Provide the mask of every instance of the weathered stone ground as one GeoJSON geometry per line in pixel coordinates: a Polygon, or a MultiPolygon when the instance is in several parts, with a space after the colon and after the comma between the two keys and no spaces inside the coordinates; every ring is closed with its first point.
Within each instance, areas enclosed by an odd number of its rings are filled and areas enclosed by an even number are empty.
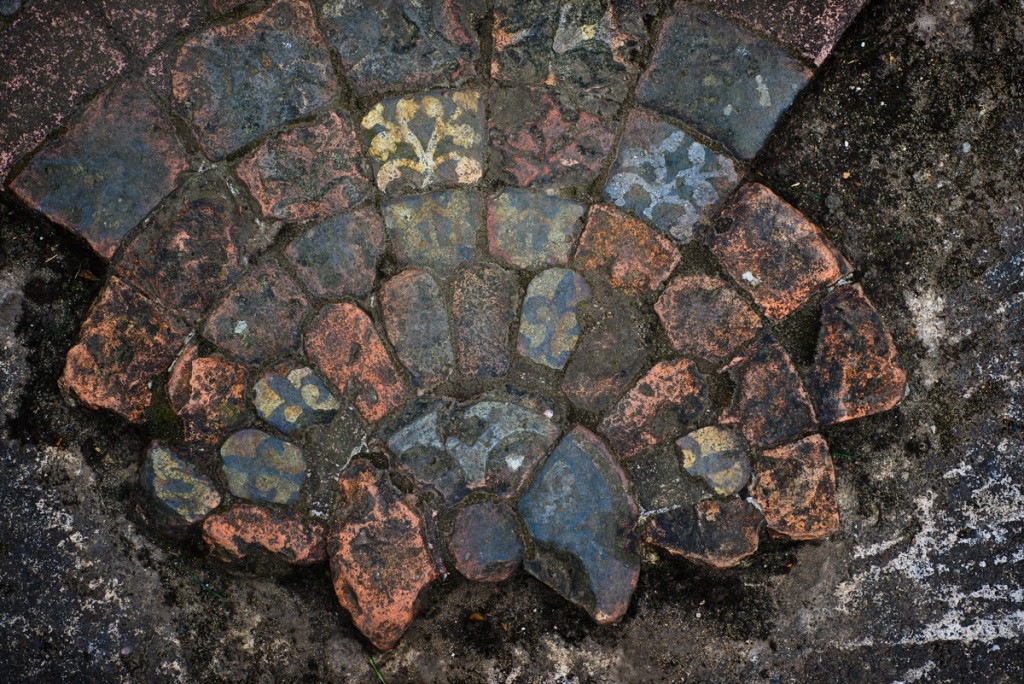
{"type": "MultiPolygon", "coordinates": [[[[755,165],[767,184],[822,226],[852,264],[892,331],[910,380],[911,395],[893,412],[824,432],[835,455],[843,529],[827,542],[796,545],[769,542],[749,567],[711,573],[680,562],[645,570],[624,623],[603,628],[522,573],[508,585],[475,585],[451,576],[434,594],[397,649],[374,657],[386,681],[1020,681],[1022,673],[1024,526],[1024,387],[1020,386],[1024,280],[1024,6],[1019,2],[871,2],[791,110],[755,165]]],[[[147,527],[136,500],[139,454],[149,438],[112,417],[68,405],[55,383],[104,273],[103,266],[80,245],[5,194],[0,215],[0,420],[2,427],[0,498],[0,622],[5,636],[0,665],[12,680],[376,680],[365,649],[322,575],[299,572],[273,580],[233,577],[191,546],[169,544],[147,527]]],[[[91,69],[122,68],[100,40],[91,69]]],[[[797,340],[792,343],[811,357],[815,340],[797,340]]]]}

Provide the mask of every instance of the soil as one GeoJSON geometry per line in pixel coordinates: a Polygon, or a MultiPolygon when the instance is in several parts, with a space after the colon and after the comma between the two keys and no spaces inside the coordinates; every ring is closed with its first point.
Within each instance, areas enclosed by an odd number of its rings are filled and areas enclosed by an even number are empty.
{"type": "MultiPolygon", "coordinates": [[[[824,432],[836,458],[842,531],[824,543],[770,543],[745,567],[715,573],[667,559],[646,568],[624,622],[601,627],[526,575],[492,588],[450,577],[431,592],[417,621],[395,650],[381,654],[362,641],[337,603],[323,569],[272,575],[231,575],[189,543],[169,543],[148,527],[135,497],[140,455],[150,436],[118,418],[71,405],[55,385],[64,359],[106,273],[87,248],[4,192],[0,199],[0,613],[0,671],[12,681],[340,681],[367,682],[901,681],[1024,681],[1024,386],[1021,382],[1024,330],[1024,4],[1018,0],[871,1],[799,99],[754,164],[760,179],[822,226],[858,271],[857,276],[891,330],[909,376],[909,394],[897,410],[824,432]]],[[[811,360],[814,339],[790,340],[805,353],[804,366],[811,360]]]]}

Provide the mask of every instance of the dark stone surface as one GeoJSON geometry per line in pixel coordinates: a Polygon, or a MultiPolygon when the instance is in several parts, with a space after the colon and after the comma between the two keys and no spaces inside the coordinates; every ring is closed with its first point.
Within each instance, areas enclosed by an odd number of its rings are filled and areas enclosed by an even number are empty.
{"type": "Polygon", "coordinates": [[[512,495],[519,491],[548,453],[560,434],[560,428],[554,418],[554,410],[530,398],[499,393],[456,406],[449,400],[419,400],[382,424],[379,433],[389,451],[397,457],[397,467],[420,485],[434,489],[449,503],[459,502],[470,490],[481,489],[500,496],[512,495]]]}
{"type": "Polygon", "coordinates": [[[741,159],[751,159],[756,155],[781,116],[810,78],[811,72],[781,49],[747,32],[739,26],[686,2],[678,2],[663,25],[649,69],[640,80],[636,97],[641,104],[682,120],[704,134],[726,145],[741,159]]]}
{"type": "Polygon", "coordinates": [[[306,461],[301,449],[293,444],[276,438],[259,430],[247,429],[231,435],[220,448],[224,474],[232,495],[252,501],[290,505],[297,502],[306,473],[306,461]]]}
{"type": "Polygon", "coordinates": [[[612,203],[649,222],[681,242],[687,242],[701,229],[709,224],[740,180],[740,170],[730,156],[713,150],[693,140],[686,132],[643,110],[634,110],[628,117],[617,155],[603,191],[612,203]]]}
{"type": "Polygon", "coordinates": [[[430,388],[447,379],[454,370],[454,355],[451,330],[442,291],[436,280],[424,271],[408,269],[384,283],[379,293],[382,319],[385,330],[398,358],[410,374],[413,386],[417,388],[430,388]]]}
{"type": "Polygon", "coordinates": [[[230,24],[209,29],[186,41],[180,50],[172,70],[173,90],[177,107],[191,123],[207,155],[214,159],[220,159],[272,129],[328,103],[334,96],[337,88],[328,50],[315,25],[312,10],[301,0],[278,0],[265,11],[230,24]]]}
{"type": "Polygon", "coordinates": [[[308,301],[296,282],[285,272],[275,260],[270,259],[251,270],[238,280],[227,296],[211,313],[203,328],[203,336],[247,363],[266,361],[277,355],[298,348],[301,323],[308,307],[308,301]]]}
{"type": "Polygon", "coordinates": [[[524,547],[520,536],[516,513],[505,504],[485,501],[468,505],[461,509],[456,517],[449,542],[449,549],[455,561],[455,567],[465,578],[476,581],[497,582],[510,578],[523,560],[524,547]]]}
{"type": "Polygon", "coordinates": [[[639,71],[641,56],[649,40],[648,23],[654,20],[659,4],[653,0],[584,0],[580,2],[553,2],[545,0],[498,0],[494,5],[494,31],[491,75],[500,82],[515,84],[547,83],[563,90],[592,94],[619,102],[625,99],[639,71]]]}
{"type": "Polygon", "coordinates": [[[565,369],[561,388],[576,408],[593,413],[603,413],[631,386],[647,363],[651,353],[647,343],[647,322],[637,305],[617,302],[596,312],[596,321],[582,336],[565,369]]]}
{"type": "Polygon", "coordinates": [[[892,338],[874,307],[864,294],[860,285],[847,285],[837,288],[826,296],[822,303],[822,316],[815,362],[810,375],[811,392],[820,422],[827,425],[854,419],[891,409],[903,398],[907,376],[900,367],[892,338]]]}
{"type": "Polygon", "coordinates": [[[150,53],[161,43],[170,37],[194,27],[205,18],[205,0],[165,0],[156,4],[145,0],[101,0],[100,5],[115,33],[127,44],[134,55],[144,57],[150,53]]]}
{"type": "Polygon", "coordinates": [[[766,339],[761,341],[750,354],[734,359],[725,369],[735,385],[732,403],[719,419],[723,425],[736,427],[752,445],[763,447],[783,443],[817,428],[817,422],[811,401],[789,356],[782,347],[766,339]]]}
{"type": "Polygon", "coordinates": [[[637,517],[637,508],[627,489],[626,477],[600,440],[584,428],[577,426],[556,447],[517,505],[533,542],[533,548],[524,564],[525,569],[564,597],[580,606],[600,625],[620,620],[627,609],[639,575],[640,563],[635,553],[632,529],[637,517]]]}
{"type": "Polygon", "coordinates": [[[537,86],[494,90],[489,107],[488,132],[490,155],[490,177],[504,185],[585,188],[595,179],[604,161],[611,153],[616,130],[609,116],[615,109],[607,103],[597,100],[574,102],[564,95],[537,86]]]}
{"type": "Polygon", "coordinates": [[[361,95],[377,91],[410,91],[458,84],[475,75],[474,63],[480,53],[479,40],[474,27],[485,15],[485,3],[480,0],[443,0],[427,3],[410,0],[371,0],[364,2],[350,2],[346,0],[317,0],[326,38],[338,53],[347,76],[361,95]]]}
{"type": "Polygon", "coordinates": [[[110,90],[84,110],[65,135],[44,148],[14,180],[12,188],[26,202],[83,238],[105,259],[110,259],[123,239],[178,183],[181,175],[190,166],[185,150],[177,138],[170,121],[137,82],[127,82],[110,90]]]}
{"type": "Polygon", "coordinates": [[[690,506],[657,513],[644,521],[641,535],[645,542],[670,553],[718,569],[732,567],[755,553],[758,549],[760,529],[764,521],[757,508],[742,499],[733,498],[722,501],[707,499],[690,506]]]}
{"type": "Polygon", "coordinates": [[[254,249],[250,246],[260,230],[250,214],[234,199],[223,177],[217,171],[210,171],[194,179],[148,217],[138,235],[128,245],[114,266],[115,270],[190,323],[195,323],[223,296],[224,292],[245,269],[254,249]]]}
{"type": "Polygon", "coordinates": [[[495,264],[487,263],[475,263],[461,270],[452,281],[451,315],[460,372],[466,377],[493,378],[505,376],[509,368],[510,338],[513,323],[517,320],[519,297],[519,286],[514,274],[495,264]]]}
{"type": "Polygon", "coordinates": [[[459,265],[474,258],[477,252],[476,243],[483,219],[483,197],[475,190],[452,190],[407,197],[386,202],[381,206],[398,261],[403,265],[429,269],[440,277],[449,277],[459,265]]]}
{"type": "Polygon", "coordinates": [[[0,110],[5,113],[0,122],[0,178],[5,177],[18,160],[42,142],[50,132],[67,121],[75,107],[126,68],[126,58],[108,29],[100,7],[91,0],[34,0],[3,33],[4,59],[0,60],[0,110]]]}
{"type": "Polygon", "coordinates": [[[376,283],[377,265],[385,249],[385,232],[383,223],[377,211],[371,207],[362,207],[356,210],[327,220],[311,227],[291,243],[285,252],[300,276],[313,293],[322,297],[338,299],[348,296],[362,298],[368,295],[376,283]]]}

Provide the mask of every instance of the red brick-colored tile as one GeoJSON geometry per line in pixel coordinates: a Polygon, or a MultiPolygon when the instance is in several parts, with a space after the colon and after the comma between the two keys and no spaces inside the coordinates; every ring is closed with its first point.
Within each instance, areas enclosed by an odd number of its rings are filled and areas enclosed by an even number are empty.
{"type": "Polygon", "coordinates": [[[354,304],[328,305],[310,324],[305,337],[305,348],[308,358],[318,365],[323,374],[357,409],[367,422],[375,422],[403,404],[406,398],[406,388],[369,316],[354,304]]]}
{"type": "Polygon", "coordinates": [[[611,116],[614,112],[605,104],[594,101],[579,104],[570,102],[562,95],[540,88],[519,88],[496,91],[492,101],[488,132],[491,151],[491,173],[498,181],[516,186],[545,185],[586,187],[594,180],[612,149],[615,135],[611,116]]]}
{"type": "Polygon", "coordinates": [[[664,441],[677,436],[690,424],[697,420],[707,407],[707,383],[692,361],[685,359],[659,362],[618,402],[601,423],[600,429],[620,460],[626,460],[664,441]]]}
{"type": "Polygon", "coordinates": [[[95,303],[82,327],[79,341],[68,353],[60,385],[90,408],[111,410],[134,422],[141,422],[152,398],[151,381],[166,370],[185,340],[188,329],[163,309],[117,277],[111,277],[95,303]]]}
{"type": "Polygon", "coordinates": [[[212,515],[203,522],[202,537],[212,555],[228,563],[254,558],[269,557],[293,565],[305,566],[326,561],[325,527],[319,523],[306,523],[296,513],[244,504],[237,504],[226,511],[212,515]]]}
{"type": "Polygon", "coordinates": [[[370,185],[362,170],[361,149],[352,121],[345,112],[326,113],[315,121],[280,133],[266,140],[237,166],[237,172],[259,203],[264,215],[289,221],[326,218],[359,203],[368,193],[370,185]]]}
{"type": "Polygon", "coordinates": [[[213,446],[245,423],[245,392],[248,373],[246,367],[231,361],[217,354],[206,356],[200,354],[197,344],[193,341],[187,344],[171,367],[167,386],[168,398],[172,407],[182,420],[184,437],[187,442],[213,446]]]}
{"type": "Polygon", "coordinates": [[[899,367],[897,353],[892,338],[872,304],[864,294],[860,285],[849,285],[838,288],[824,298],[816,358],[811,373],[810,383],[819,419],[823,425],[838,423],[889,410],[902,400],[906,383],[906,373],[899,367]]]}
{"type": "Polygon", "coordinates": [[[732,227],[723,232],[713,231],[708,232],[708,244],[720,263],[737,284],[748,292],[769,318],[778,320],[795,310],[812,295],[837,281],[851,272],[851,266],[823,235],[820,229],[793,207],[762,185],[752,183],[742,187],[724,211],[722,216],[732,221],[732,227]]]}
{"type": "Polygon", "coordinates": [[[761,319],[731,287],[717,278],[701,275],[674,278],[656,302],[655,308],[672,346],[682,355],[715,363],[722,362],[761,330],[761,319]]]}
{"type": "Polygon", "coordinates": [[[813,408],[799,376],[788,355],[782,347],[774,343],[762,343],[748,355],[734,360],[725,368],[736,386],[731,406],[719,418],[723,425],[736,426],[749,443],[759,446],[770,446],[781,443],[817,428],[817,422],[813,408]]]}
{"type": "Polygon", "coordinates": [[[763,452],[761,460],[755,462],[755,481],[750,490],[751,496],[763,512],[768,529],[777,535],[796,540],[820,539],[839,530],[839,516],[834,468],[827,443],[820,435],[813,435],[793,444],[763,452]]]}
{"type": "Polygon", "coordinates": [[[643,292],[656,291],[669,276],[680,260],[680,254],[669,239],[640,221],[619,210],[599,205],[591,208],[585,228],[580,238],[575,257],[575,264],[585,275],[590,274],[607,281],[615,287],[633,289],[643,292]]]}
{"type": "Polygon", "coordinates": [[[297,349],[299,342],[300,326],[309,304],[299,285],[274,261],[270,260],[254,269],[241,278],[209,317],[203,329],[203,336],[247,363],[255,363],[268,360],[285,352],[297,349]]]}
{"type": "Polygon", "coordinates": [[[335,591],[342,606],[349,612],[356,627],[379,649],[389,649],[395,645],[414,619],[421,591],[440,576],[439,565],[430,553],[425,524],[411,495],[403,495],[391,482],[387,474],[376,470],[364,461],[357,461],[346,469],[339,480],[342,501],[328,534],[328,548],[335,591]]]}

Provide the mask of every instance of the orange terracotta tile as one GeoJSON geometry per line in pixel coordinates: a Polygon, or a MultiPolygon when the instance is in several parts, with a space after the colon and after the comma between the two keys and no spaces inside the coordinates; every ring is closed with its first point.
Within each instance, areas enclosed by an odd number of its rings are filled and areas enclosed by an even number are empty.
{"type": "Polygon", "coordinates": [[[406,389],[370,317],[358,307],[351,303],[331,305],[322,310],[309,326],[305,336],[305,348],[308,358],[319,366],[325,378],[353,403],[365,420],[375,422],[404,403],[406,396],[406,389]]]}
{"type": "Polygon", "coordinates": [[[755,463],[755,481],[750,489],[751,497],[763,511],[768,529],[777,535],[796,540],[820,539],[839,530],[839,519],[835,475],[828,445],[820,435],[813,435],[796,443],[763,452],[762,458],[755,463]]]}
{"type": "Polygon", "coordinates": [[[335,591],[342,606],[349,612],[356,627],[379,649],[389,649],[395,645],[414,619],[421,592],[441,575],[437,561],[432,558],[428,546],[425,524],[410,495],[403,495],[391,482],[386,473],[379,472],[365,461],[357,461],[344,471],[339,481],[342,508],[335,518],[328,536],[328,549],[335,591]]]}
{"type": "Polygon", "coordinates": [[[295,513],[245,504],[237,504],[224,512],[213,514],[204,521],[202,528],[202,537],[212,555],[226,562],[236,562],[251,558],[268,557],[294,565],[312,565],[326,560],[325,529],[320,523],[305,523],[299,515],[295,513]]]}
{"type": "Polygon", "coordinates": [[[823,235],[820,229],[802,214],[763,185],[752,183],[741,187],[721,216],[732,220],[731,228],[723,232],[709,231],[707,239],[712,252],[735,282],[749,293],[770,319],[777,320],[783,318],[801,305],[812,295],[837,281],[852,270],[851,266],[823,235]]]}

